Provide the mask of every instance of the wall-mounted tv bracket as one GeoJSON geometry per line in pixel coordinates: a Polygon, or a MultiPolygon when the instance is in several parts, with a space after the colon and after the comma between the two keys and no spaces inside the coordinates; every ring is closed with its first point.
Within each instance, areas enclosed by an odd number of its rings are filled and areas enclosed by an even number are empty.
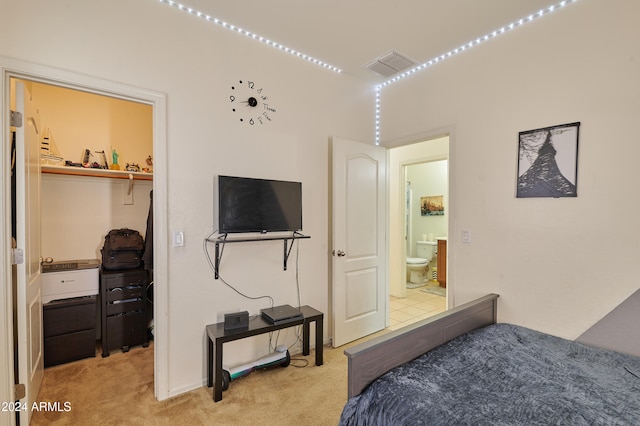
{"type": "Polygon", "coordinates": [[[293,234],[285,236],[254,237],[252,238],[235,238],[229,239],[227,234],[221,235],[212,240],[208,240],[215,243],[215,279],[219,279],[219,269],[224,248],[226,243],[250,242],[261,241],[266,241],[283,240],[283,245],[284,249],[283,256],[283,270],[287,271],[287,263],[295,240],[302,239],[308,239],[312,237],[295,232],[293,234]],[[291,240],[290,245],[287,241],[291,240]]]}

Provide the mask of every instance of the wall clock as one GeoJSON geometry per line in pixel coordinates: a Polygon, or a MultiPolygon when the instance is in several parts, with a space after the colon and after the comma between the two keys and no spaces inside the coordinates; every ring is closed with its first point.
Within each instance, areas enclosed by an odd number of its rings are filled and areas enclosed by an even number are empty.
{"type": "Polygon", "coordinates": [[[250,125],[261,125],[271,122],[276,111],[274,107],[268,103],[268,98],[263,92],[263,88],[258,86],[253,81],[239,80],[237,83],[231,86],[231,94],[229,97],[233,113],[237,115],[241,123],[246,123],[250,125]]]}

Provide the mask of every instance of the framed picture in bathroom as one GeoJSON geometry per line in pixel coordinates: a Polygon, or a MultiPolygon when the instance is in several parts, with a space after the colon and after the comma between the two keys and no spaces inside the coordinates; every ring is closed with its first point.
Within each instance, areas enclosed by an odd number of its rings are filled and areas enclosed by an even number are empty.
{"type": "Polygon", "coordinates": [[[580,122],[565,124],[519,132],[518,164],[518,170],[516,198],[549,197],[553,198],[568,197],[577,197],[577,168],[579,133],[580,122]]]}
{"type": "Polygon", "coordinates": [[[444,207],[443,198],[442,194],[437,196],[425,196],[420,198],[420,208],[422,216],[440,216],[444,215],[444,207]]]}

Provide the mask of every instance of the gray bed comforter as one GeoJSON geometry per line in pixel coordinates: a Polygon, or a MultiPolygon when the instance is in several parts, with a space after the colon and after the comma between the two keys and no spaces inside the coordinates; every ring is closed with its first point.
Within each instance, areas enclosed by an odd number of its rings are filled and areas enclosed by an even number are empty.
{"type": "Polygon", "coordinates": [[[343,410],[340,425],[629,425],[640,425],[640,358],[589,346],[509,324],[497,324],[468,333],[434,349],[418,358],[387,373],[374,382],[361,394],[349,400],[343,410]]]}

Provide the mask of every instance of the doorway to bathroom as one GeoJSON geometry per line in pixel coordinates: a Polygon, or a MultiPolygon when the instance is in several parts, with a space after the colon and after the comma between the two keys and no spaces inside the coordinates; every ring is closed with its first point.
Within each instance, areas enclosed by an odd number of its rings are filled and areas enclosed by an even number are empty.
{"type": "Polygon", "coordinates": [[[440,160],[408,165],[404,166],[405,188],[405,207],[404,220],[406,261],[405,266],[406,288],[411,289],[418,288],[433,284],[444,289],[440,284],[446,282],[444,277],[438,277],[438,240],[446,240],[448,231],[447,209],[448,205],[448,159],[440,160]]]}
{"type": "Polygon", "coordinates": [[[389,150],[390,180],[390,305],[390,328],[394,329],[437,314],[447,309],[446,266],[446,250],[442,250],[448,236],[450,208],[449,197],[449,135],[389,150]],[[441,252],[437,251],[440,242],[441,252]]]}

